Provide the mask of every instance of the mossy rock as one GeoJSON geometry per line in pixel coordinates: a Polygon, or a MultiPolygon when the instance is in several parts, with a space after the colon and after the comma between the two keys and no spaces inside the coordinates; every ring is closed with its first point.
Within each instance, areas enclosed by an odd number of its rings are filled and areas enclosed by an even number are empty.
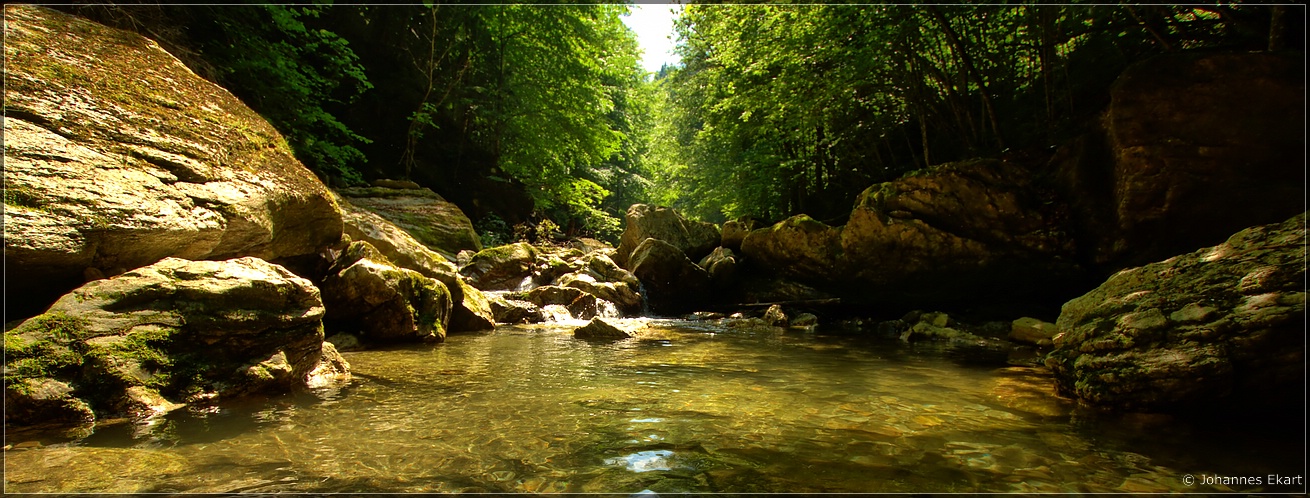
{"type": "MultiPolygon", "coordinates": [[[[269,389],[284,390],[293,388],[320,363],[323,306],[317,288],[287,270],[255,258],[241,258],[225,261],[189,261],[172,258],[111,278],[91,282],[60,298],[47,312],[22,323],[5,333],[5,379],[8,386],[47,385],[46,378],[69,385],[69,396],[86,403],[98,414],[119,414],[140,406],[143,400],[169,405],[215,396],[232,396],[269,389]],[[241,372],[280,356],[286,374],[265,379],[245,377],[241,372]]],[[[9,419],[18,424],[40,422],[39,413],[27,413],[37,418],[9,419]]]]}
{"type": "Polygon", "coordinates": [[[452,293],[442,282],[415,271],[391,265],[376,249],[366,242],[355,241],[345,250],[322,284],[322,295],[327,308],[327,318],[337,328],[351,332],[358,330],[362,338],[369,342],[444,341],[452,314],[452,293]]]}
{"type": "Polygon", "coordinates": [[[451,260],[461,250],[482,250],[481,241],[467,216],[455,205],[429,189],[397,189],[369,187],[341,189],[337,191],[352,204],[376,214],[409,233],[414,239],[451,260]]]}
{"type": "Polygon", "coordinates": [[[468,278],[472,285],[483,290],[516,290],[523,280],[532,276],[535,264],[540,252],[525,241],[481,250],[471,258],[470,264],[461,269],[461,274],[468,278]]]}
{"type": "Polygon", "coordinates": [[[4,149],[6,283],[25,290],[6,297],[8,311],[34,316],[60,296],[85,282],[81,276],[90,266],[107,273],[141,267],[168,257],[198,260],[253,256],[271,260],[313,254],[342,236],[341,214],[325,186],[295,158],[289,145],[273,127],[229,92],[197,75],[149,39],[54,10],[28,5],[6,5],[4,149]]]}

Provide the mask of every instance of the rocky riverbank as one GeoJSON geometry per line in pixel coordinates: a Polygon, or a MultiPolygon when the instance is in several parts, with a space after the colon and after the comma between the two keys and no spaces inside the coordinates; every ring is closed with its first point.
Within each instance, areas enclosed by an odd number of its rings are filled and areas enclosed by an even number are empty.
{"type": "Polygon", "coordinates": [[[847,223],[835,227],[801,214],[771,225],[745,218],[718,225],[686,219],[669,207],[633,205],[617,248],[593,241],[541,246],[519,243],[484,249],[468,218],[452,203],[411,182],[381,181],[370,187],[332,191],[297,161],[278,132],[225,90],[197,76],[149,39],[36,6],[6,6],[5,233],[6,267],[6,424],[56,420],[79,424],[122,415],[144,417],[251,393],[300,389],[349,379],[349,366],[335,351],[402,342],[440,342],[452,333],[492,330],[499,323],[598,319],[579,335],[623,339],[603,319],[644,314],[696,317],[727,327],[765,327],[804,332],[853,323],[860,333],[952,342],[1007,360],[1015,349],[1031,352],[1023,362],[1048,365],[1062,393],[1110,409],[1168,411],[1250,398],[1273,399],[1304,378],[1305,246],[1304,181],[1288,169],[1304,162],[1302,121],[1271,119],[1284,108],[1303,108],[1303,62],[1272,55],[1177,55],[1130,69],[1113,91],[1104,126],[1065,146],[1048,164],[1035,166],[985,159],[939,165],[870,187],[857,197],[847,223]],[[1213,135],[1224,122],[1254,124],[1237,137],[1213,135]],[[1252,95],[1239,104],[1222,95],[1252,95]]]}

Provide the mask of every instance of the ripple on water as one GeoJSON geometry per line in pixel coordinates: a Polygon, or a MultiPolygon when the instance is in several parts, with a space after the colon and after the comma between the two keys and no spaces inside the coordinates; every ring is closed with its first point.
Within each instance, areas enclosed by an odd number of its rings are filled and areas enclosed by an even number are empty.
{"type": "Polygon", "coordinates": [[[674,452],[667,450],[649,450],[647,451],[640,451],[632,454],[606,459],[605,462],[608,465],[618,465],[634,472],[645,472],[661,470],[671,470],[670,458],[674,455],[674,452]]]}
{"type": "Polygon", "coordinates": [[[1290,441],[1208,437],[1229,427],[1160,430],[1159,425],[1106,424],[1054,396],[1049,376],[1039,368],[961,366],[945,355],[920,346],[808,334],[730,330],[699,322],[691,330],[672,320],[623,320],[625,329],[658,331],[658,338],[598,344],[572,340],[569,325],[506,326],[490,333],[454,335],[445,343],[346,353],[356,379],[350,386],[230,405],[207,412],[177,412],[148,426],[107,427],[70,444],[26,445],[6,453],[5,491],[32,492],[573,492],[706,491],[729,492],[1086,492],[1215,491],[1178,482],[1183,473],[1278,472],[1286,462],[1300,463],[1304,450],[1290,441]]]}

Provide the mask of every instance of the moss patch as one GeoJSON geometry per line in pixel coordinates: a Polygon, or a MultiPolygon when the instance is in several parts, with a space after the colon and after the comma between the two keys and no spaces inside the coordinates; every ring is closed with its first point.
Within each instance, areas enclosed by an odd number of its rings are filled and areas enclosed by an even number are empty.
{"type": "Polygon", "coordinates": [[[4,205],[39,210],[45,210],[50,203],[33,188],[28,186],[5,186],[3,196],[4,205]]]}
{"type": "Polygon", "coordinates": [[[5,332],[4,352],[6,360],[4,377],[7,383],[13,384],[22,379],[33,378],[50,378],[67,377],[84,363],[84,351],[76,340],[85,335],[86,321],[60,312],[53,312],[36,317],[11,330],[5,332]]]}

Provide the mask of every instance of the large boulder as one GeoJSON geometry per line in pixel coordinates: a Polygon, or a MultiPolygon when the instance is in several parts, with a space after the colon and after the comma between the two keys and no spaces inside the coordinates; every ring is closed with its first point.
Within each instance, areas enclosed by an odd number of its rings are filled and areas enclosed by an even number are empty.
{"type": "Polygon", "coordinates": [[[642,300],[639,291],[641,284],[635,275],[617,265],[603,252],[591,252],[571,260],[567,265],[571,268],[577,268],[574,272],[563,275],[554,281],[554,285],[576,288],[603,300],[614,303],[621,312],[627,314],[635,314],[641,310],[642,300]]]}
{"type": "Polygon", "coordinates": [[[725,247],[717,247],[708,255],[701,259],[698,264],[709,273],[712,283],[716,289],[725,289],[731,286],[735,281],[738,264],[737,258],[732,249],[725,247]]]}
{"type": "Polygon", "coordinates": [[[545,309],[551,306],[561,306],[565,308],[570,317],[580,319],[589,319],[598,315],[602,308],[601,301],[594,295],[577,288],[549,285],[535,288],[523,294],[523,300],[545,309]]]}
{"type": "Polygon", "coordinates": [[[651,310],[656,313],[672,315],[691,310],[697,306],[704,304],[709,292],[710,276],[706,271],[691,261],[682,250],[659,239],[648,238],[634,249],[628,262],[633,274],[642,282],[647,293],[647,301],[651,310]]]}
{"type": "Polygon", "coordinates": [[[591,274],[584,272],[566,274],[556,281],[557,285],[580,290],[597,298],[613,303],[625,314],[635,314],[641,310],[642,300],[637,290],[622,282],[605,282],[599,281],[591,274]]]}
{"type": "Polygon", "coordinates": [[[1229,235],[1248,226],[1279,222],[1304,210],[1305,124],[1305,59],[1303,55],[1262,53],[1181,53],[1158,56],[1128,68],[1113,85],[1102,128],[1065,147],[1055,161],[1074,208],[1074,217],[1087,259],[1111,269],[1140,265],[1224,241],[1229,235]]]}
{"type": "Polygon", "coordinates": [[[379,187],[337,189],[338,193],[349,200],[355,206],[372,212],[393,223],[410,234],[417,240],[432,250],[440,252],[449,260],[454,260],[457,253],[462,250],[482,250],[481,242],[468,217],[454,204],[447,201],[438,194],[427,188],[407,189],[379,187]]]}
{"type": "Polygon", "coordinates": [[[453,304],[449,328],[450,332],[486,330],[495,328],[495,320],[486,296],[467,282],[458,272],[458,268],[439,253],[422,244],[406,231],[378,215],[355,206],[346,200],[340,199],[345,225],[345,233],[354,240],[368,242],[396,266],[416,271],[427,277],[441,281],[450,292],[453,304]]]}
{"type": "Polygon", "coordinates": [[[264,120],[227,91],[199,77],[149,39],[48,9],[26,5],[5,5],[4,194],[6,285],[10,289],[5,302],[10,313],[32,314],[84,281],[84,275],[112,275],[171,257],[197,260],[253,256],[268,260],[314,253],[341,238],[341,214],[326,188],[293,155],[285,140],[264,120]]]}
{"type": "Polygon", "coordinates": [[[1057,323],[1060,332],[1045,363],[1054,372],[1060,392],[1097,406],[1128,410],[1153,411],[1229,406],[1249,408],[1279,404],[1303,408],[1306,282],[1306,217],[1304,213],[1280,224],[1258,226],[1234,234],[1225,243],[1118,273],[1094,290],[1065,304],[1057,323]]]}
{"type": "Polygon", "coordinates": [[[751,259],[754,265],[776,273],[803,281],[829,283],[843,278],[840,257],[842,227],[833,227],[813,219],[801,213],[769,227],[749,232],[742,242],[742,254],[751,259]]]}
{"type": "Polygon", "coordinates": [[[1052,346],[1054,336],[1058,334],[1058,327],[1054,324],[1029,317],[1022,317],[1012,321],[1010,331],[1006,337],[1013,341],[1039,346],[1052,346]]]}
{"type": "Polygon", "coordinates": [[[599,282],[625,283],[634,290],[640,286],[640,280],[629,271],[620,267],[607,255],[601,252],[590,252],[577,259],[581,265],[580,271],[589,275],[599,282]]]}
{"type": "Polygon", "coordinates": [[[715,224],[688,220],[671,208],[641,204],[634,204],[627,211],[625,229],[620,239],[620,245],[613,260],[624,268],[633,269],[630,259],[636,248],[648,238],[660,240],[675,247],[688,258],[694,261],[698,260],[720,244],[721,236],[718,228],[715,224]]]}
{"type": "Polygon", "coordinates": [[[539,251],[526,241],[482,250],[476,253],[467,265],[461,269],[461,274],[465,276],[473,286],[484,291],[495,290],[519,290],[523,283],[533,277],[539,251]]]}
{"type": "Polygon", "coordinates": [[[489,304],[496,321],[500,323],[536,323],[544,321],[546,318],[541,307],[531,302],[515,299],[510,299],[492,294],[489,298],[489,304]]]}
{"type": "Polygon", "coordinates": [[[343,361],[323,340],[322,317],[325,311],[317,288],[278,265],[247,257],[225,261],[190,261],[172,258],[110,278],[91,282],[58,299],[45,313],[29,319],[4,334],[6,399],[17,409],[6,411],[6,421],[20,424],[41,422],[51,415],[67,420],[86,416],[85,406],[102,416],[113,414],[149,415],[178,405],[265,390],[281,391],[323,382],[315,376],[334,371],[339,381],[348,377],[343,361]]]}
{"type": "Polygon", "coordinates": [[[742,242],[742,254],[754,265],[854,300],[875,301],[889,307],[1010,300],[1022,296],[1050,297],[1052,286],[1067,285],[1079,275],[1071,240],[1061,232],[1059,205],[1053,205],[1022,168],[997,160],[974,160],[937,166],[871,187],[859,195],[847,225],[832,227],[801,214],[769,227],[750,232],[742,242]]]}
{"type": "Polygon", "coordinates": [[[574,330],[574,337],[580,339],[605,340],[613,340],[630,338],[632,335],[613,324],[601,318],[593,318],[586,324],[574,330]]]}
{"type": "Polygon", "coordinates": [[[346,248],[322,284],[323,299],[328,309],[326,318],[334,323],[337,327],[360,331],[364,339],[376,342],[396,342],[413,341],[440,342],[445,339],[452,309],[452,298],[446,286],[438,280],[427,277],[415,271],[394,266],[376,249],[365,241],[354,241],[346,248]]]}
{"type": "Polygon", "coordinates": [[[758,228],[759,222],[753,218],[744,216],[734,220],[729,220],[724,222],[721,229],[721,246],[733,250],[740,250],[741,244],[747,234],[752,231],[758,228]]]}

